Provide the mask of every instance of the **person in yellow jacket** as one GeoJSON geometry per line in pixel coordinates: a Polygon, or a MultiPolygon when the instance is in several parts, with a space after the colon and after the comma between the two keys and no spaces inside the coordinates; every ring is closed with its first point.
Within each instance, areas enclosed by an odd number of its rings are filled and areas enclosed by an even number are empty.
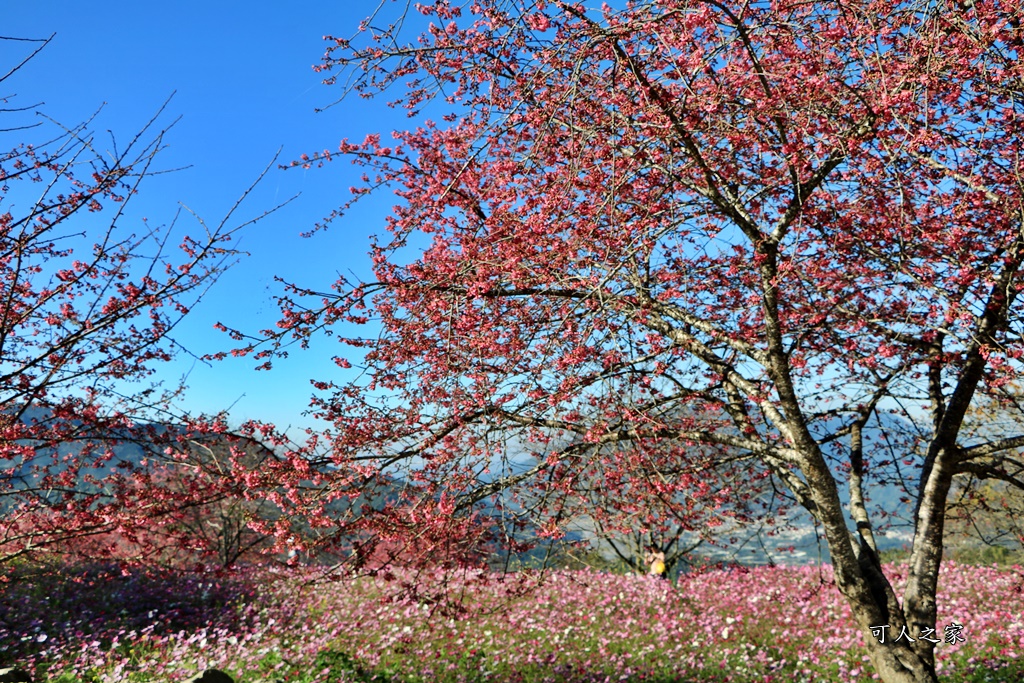
{"type": "Polygon", "coordinates": [[[648,551],[645,557],[645,562],[649,568],[649,574],[655,576],[662,578],[667,578],[667,575],[664,552],[652,545],[648,547],[648,551]]]}

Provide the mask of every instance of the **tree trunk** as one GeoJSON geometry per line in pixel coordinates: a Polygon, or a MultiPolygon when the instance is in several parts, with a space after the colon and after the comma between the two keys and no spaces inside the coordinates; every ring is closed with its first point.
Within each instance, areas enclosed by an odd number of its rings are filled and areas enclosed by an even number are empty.
{"type": "Polygon", "coordinates": [[[848,591],[840,588],[850,605],[855,618],[865,636],[865,644],[874,669],[884,683],[938,683],[930,642],[921,639],[918,632],[911,633],[891,587],[882,572],[875,556],[862,561],[854,588],[848,591]],[[883,632],[884,642],[880,642],[872,629],[886,626],[883,632]],[[905,637],[898,639],[904,627],[915,640],[913,644],[905,637]]]}
{"type": "MultiPolygon", "coordinates": [[[[875,641],[875,647],[869,647],[869,655],[876,672],[884,683],[938,683],[938,679],[933,667],[927,665],[911,653],[916,662],[909,661],[903,658],[899,650],[889,649],[875,641]]],[[[911,652],[908,648],[904,648],[903,652],[911,652]]]]}
{"type": "MultiPolygon", "coordinates": [[[[865,643],[874,668],[884,683],[937,683],[931,644],[918,638],[918,632],[912,632],[895,592],[883,571],[877,554],[864,536],[855,536],[848,530],[834,481],[821,457],[815,454],[805,460],[804,469],[819,520],[822,524],[832,559],[837,587],[850,604],[852,613],[865,638],[865,643]],[[887,626],[882,643],[873,635],[872,628],[887,626]],[[905,637],[897,639],[904,631],[916,640],[913,644],[905,637]]],[[[934,613],[930,623],[920,622],[912,624],[917,627],[934,627],[934,613]]]]}

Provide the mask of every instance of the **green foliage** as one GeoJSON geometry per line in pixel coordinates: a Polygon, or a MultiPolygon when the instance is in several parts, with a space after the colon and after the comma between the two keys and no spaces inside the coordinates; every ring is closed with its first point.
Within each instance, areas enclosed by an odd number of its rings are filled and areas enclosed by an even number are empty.
{"type": "Polygon", "coordinates": [[[65,673],[59,674],[56,678],[50,679],[50,683],[96,683],[100,680],[98,672],[91,670],[80,675],[69,673],[65,673]]]}
{"type": "Polygon", "coordinates": [[[375,677],[374,673],[359,663],[355,657],[343,651],[337,650],[323,650],[316,655],[312,669],[319,671],[328,670],[328,678],[338,677],[343,680],[361,683],[380,679],[375,677]]]}
{"type": "Polygon", "coordinates": [[[953,548],[949,548],[946,557],[962,564],[1010,566],[1024,564],[1024,550],[1017,548],[1009,548],[1004,546],[977,544],[965,544],[953,548]]]}
{"type": "Polygon", "coordinates": [[[909,545],[904,545],[897,548],[885,549],[879,552],[880,561],[884,564],[891,563],[900,564],[904,564],[909,561],[911,554],[911,549],[909,545]]]}
{"type": "Polygon", "coordinates": [[[1024,662],[1015,662],[996,661],[982,663],[958,676],[950,677],[950,680],[955,680],[959,683],[1017,683],[1024,680],[1024,662]]]}
{"type": "MultiPolygon", "coordinates": [[[[1024,550],[995,545],[990,545],[974,542],[961,542],[953,545],[947,542],[944,552],[944,559],[954,561],[960,564],[979,566],[987,566],[994,565],[1005,567],[1024,564],[1024,550]]],[[[904,546],[897,548],[883,550],[879,553],[882,563],[905,563],[909,561],[911,553],[909,546],[904,546]]]]}

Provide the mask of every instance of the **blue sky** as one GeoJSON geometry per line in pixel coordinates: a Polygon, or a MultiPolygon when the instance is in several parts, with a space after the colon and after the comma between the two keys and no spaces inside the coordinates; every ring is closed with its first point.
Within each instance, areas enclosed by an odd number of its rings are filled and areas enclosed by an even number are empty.
{"type": "MultiPolygon", "coordinates": [[[[180,0],[170,3],[111,1],[89,4],[44,0],[2,1],[2,35],[38,39],[56,33],[53,42],[5,86],[0,96],[17,94],[17,104],[45,103],[39,109],[64,124],[76,124],[104,105],[94,130],[113,130],[120,145],[126,143],[174,92],[163,123],[181,117],[168,136],[169,148],[161,156],[161,168],[191,167],[148,180],[135,202],[131,220],[145,216],[154,224],[169,222],[181,202],[210,223],[216,223],[282,147],[282,161],[327,148],[335,150],[342,137],[360,141],[368,132],[386,133],[407,123],[402,115],[377,102],[352,99],[318,114],[314,110],[334,102],[341,92],[323,85],[312,69],[324,53],[324,34],[347,36],[378,6],[378,0],[285,3],[268,1],[180,0]]],[[[275,322],[274,274],[326,289],[340,271],[369,277],[368,235],[381,232],[391,201],[385,194],[354,212],[328,232],[306,240],[299,235],[343,201],[357,180],[355,167],[343,160],[321,169],[272,170],[243,207],[238,217],[250,218],[299,192],[300,198],[245,233],[240,246],[252,254],[226,275],[177,331],[176,338],[198,355],[230,346],[230,339],[211,328],[216,321],[254,332],[275,322]]],[[[214,412],[233,404],[233,420],[256,418],[294,425],[310,423],[300,416],[311,392],[309,378],[328,378],[334,367],[328,359],[336,344],[324,341],[264,374],[252,371],[252,361],[226,361],[207,368],[186,359],[160,371],[171,382],[189,370],[189,410],[214,412]]],[[[26,48],[5,47],[0,56],[3,73],[26,48]]]]}

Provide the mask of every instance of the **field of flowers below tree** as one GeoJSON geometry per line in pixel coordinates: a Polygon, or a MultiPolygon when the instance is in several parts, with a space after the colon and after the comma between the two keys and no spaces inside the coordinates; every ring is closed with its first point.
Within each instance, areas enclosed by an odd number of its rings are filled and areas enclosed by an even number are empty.
{"type": "MultiPolygon", "coordinates": [[[[367,681],[548,681],[761,682],[864,681],[872,678],[861,634],[852,627],[848,607],[837,595],[828,566],[723,569],[681,576],[676,585],[649,577],[578,571],[493,575],[474,572],[456,578],[395,573],[330,581],[313,574],[255,571],[216,578],[92,567],[59,576],[18,577],[6,584],[0,598],[0,667],[15,664],[53,683],[181,681],[205,668],[221,668],[242,683],[295,683],[367,681]]],[[[940,576],[940,624],[963,626],[953,644],[945,643],[945,629],[936,634],[940,677],[946,681],[1024,681],[1024,570],[1019,566],[997,568],[945,563],[940,576]]]]}

